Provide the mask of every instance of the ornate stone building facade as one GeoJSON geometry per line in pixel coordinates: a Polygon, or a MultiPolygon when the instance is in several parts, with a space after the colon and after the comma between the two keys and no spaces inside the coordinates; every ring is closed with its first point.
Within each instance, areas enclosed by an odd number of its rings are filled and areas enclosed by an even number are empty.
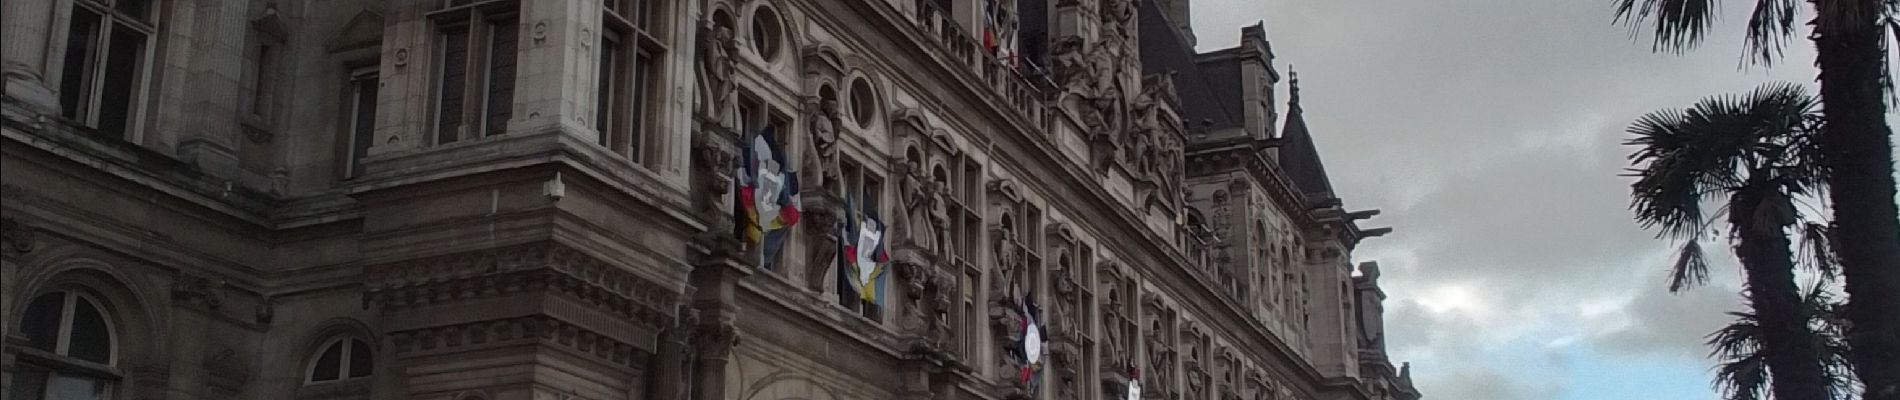
{"type": "Polygon", "coordinates": [[[1275,110],[1281,76],[1262,26],[1244,28],[1237,48],[1197,54],[1186,0],[46,0],[3,2],[5,101],[0,113],[4,224],[0,254],[0,395],[8,399],[223,399],[1124,400],[1128,380],[1141,380],[1143,400],[1418,399],[1407,372],[1386,359],[1378,266],[1350,261],[1357,242],[1386,232],[1356,225],[1377,212],[1347,212],[1330,187],[1302,115],[1295,78],[1284,119],[1275,110]],[[762,255],[732,238],[730,200],[739,134],[773,127],[805,182],[805,216],[772,271],[755,268],[762,255]],[[889,294],[881,305],[838,294],[836,228],[849,211],[880,215],[891,222],[889,294]],[[1017,379],[1026,360],[1007,345],[1019,340],[1025,297],[1041,306],[1050,350],[1032,384],[1017,379]]]}

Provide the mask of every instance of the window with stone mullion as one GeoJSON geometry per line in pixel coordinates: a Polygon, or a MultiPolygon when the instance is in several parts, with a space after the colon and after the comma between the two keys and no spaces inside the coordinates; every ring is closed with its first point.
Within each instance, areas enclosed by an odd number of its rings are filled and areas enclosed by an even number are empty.
{"type": "Polygon", "coordinates": [[[507,0],[480,2],[450,1],[448,7],[429,14],[436,25],[434,132],[435,144],[445,144],[476,137],[504,134],[512,117],[516,70],[519,58],[519,3],[507,0]]]}
{"type": "Polygon", "coordinates": [[[636,162],[642,161],[645,141],[653,105],[653,94],[659,78],[657,59],[668,49],[655,33],[652,17],[660,5],[650,0],[607,0],[602,15],[602,42],[597,99],[596,124],[601,133],[600,144],[636,162]]]}
{"type": "Polygon", "coordinates": [[[121,139],[130,139],[138,115],[135,103],[148,63],[147,50],[156,30],[151,17],[154,0],[123,0],[115,1],[75,0],[69,16],[62,63],[59,69],[60,103],[65,117],[121,139]]]}

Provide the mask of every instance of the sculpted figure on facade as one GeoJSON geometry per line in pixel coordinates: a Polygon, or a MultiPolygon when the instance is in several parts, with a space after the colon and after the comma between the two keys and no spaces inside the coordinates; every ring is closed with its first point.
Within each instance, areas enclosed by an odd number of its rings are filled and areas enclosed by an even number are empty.
{"type": "Polygon", "coordinates": [[[949,215],[947,201],[953,194],[945,177],[939,177],[930,181],[927,191],[934,194],[934,196],[926,195],[926,201],[930,226],[937,229],[924,232],[924,236],[936,235],[933,245],[942,252],[948,253],[950,244],[949,215]]]}
{"type": "Polygon", "coordinates": [[[1074,342],[1080,336],[1075,327],[1079,316],[1074,310],[1074,303],[1079,301],[1079,295],[1077,286],[1072,276],[1074,272],[1072,266],[1067,263],[1067,259],[1063,259],[1058,266],[1058,270],[1051,273],[1054,278],[1053,292],[1055,299],[1049,319],[1049,329],[1058,341],[1074,342]]]}
{"type": "Polygon", "coordinates": [[[996,279],[992,281],[991,293],[1001,301],[1008,302],[1007,305],[1014,306],[1018,296],[1024,295],[1027,286],[1026,269],[1023,263],[1024,251],[1019,243],[1015,230],[1006,227],[996,231],[997,237],[993,243],[996,271],[996,279]]]}
{"type": "Polygon", "coordinates": [[[1078,36],[1065,36],[1054,41],[1050,48],[1050,55],[1059,86],[1066,92],[1078,94],[1088,94],[1091,85],[1089,60],[1085,51],[1086,43],[1084,39],[1078,36]]]}
{"type": "Polygon", "coordinates": [[[1130,114],[1131,122],[1128,126],[1128,143],[1125,161],[1133,165],[1134,175],[1139,179],[1153,183],[1158,183],[1158,177],[1161,152],[1160,141],[1163,130],[1159,116],[1161,110],[1153,92],[1145,90],[1130,103],[1130,114]]]}
{"type": "Polygon", "coordinates": [[[819,183],[818,187],[824,189],[821,193],[837,193],[841,182],[839,173],[837,144],[838,136],[837,128],[841,120],[839,105],[835,99],[825,98],[808,103],[809,108],[810,138],[804,154],[801,172],[810,175],[817,175],[809,181],[819,183]]]}
{"type": "Polygon", "coordinates": [[[1103,310],[1102,329],[1104,337],[1102,343],[1101,363],[1105,373],[1126,373],[1132,367],[1129,343],[1125,342],[1126,330],[1122,309],[1124,305],[1115,281],[1111,279],[1102,283],[1107,287],[1103,290],[1106,300],[1101,306],[1103,310]]]}
{"type": "Polygon", "coordinates": [[[720,118],[736,89],[732,77],[736,68],[738,43],[734,37],[733,28],[726,23],[709,18],[702,20],[698,33],[699,75],[708,98],[703,99],[702,112],[715,118],[720,118]]]}
{"type": "Polygon", "coordinates": [[[1171,359],[1172,345],[1163,335],[1166,330],[1158,317],[1151,321],[1146,340],[1148,362],[1148,366],[1145,370],[1151,373],[1146,377],[1152,389],[1151,393],[1164,396],[1172,388],[1171,379],[1173,372],[1171,359]]]}
{"type": "Polygon", "coordinates": [[[934,184],[925,175],[924,162],[916,152],[909,152],[899,167],[899,188],[904,211],[901,215],[904,236],[914,248],[928,252],[936,248],[934,241],[938,224],[931,215],[934,203],[941,202],[934,189],[934,184]]]}
{"type": "Polygon", "coordinates": [[[1105,37],[1112,37],[1120,39],[1129,39],[1136,12],[1135,5],[1135,0],[1102,0],[1101,31],[1105,37]]]}

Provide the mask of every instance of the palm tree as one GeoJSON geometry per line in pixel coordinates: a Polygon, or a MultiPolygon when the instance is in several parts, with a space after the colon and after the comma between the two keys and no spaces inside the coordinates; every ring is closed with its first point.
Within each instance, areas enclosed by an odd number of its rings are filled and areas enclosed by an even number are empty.
{"type": "MultiPolygon", "coordinates": [[[[1900,400],[1900,364],[1890,358],[1900,354],[1900,209],[1896,209],[1891,130],[1885,122],[1886,107],[1880,90],[1893,88],[1891,77],[1886,75],[1884,27],[1900,41],[1900,0],[1808,0],[1814,7],[1813,30],[1808,37],[1816,44],[1822,100],[1829,105],[1825,118],[1831,130],[1820,139],[1825,164],[1835,171],[1828,177],[1836,224],[1840,235],[1839,246],[1849,303],[1847,317],[1855,323],[1848,339],[1861,349],[1855,361],[1871,400],[1900,400]]],[[[1656,50],[1683,51],[1698,45],[1715,19],[1717,0],[1614,0],[1617,21],[1638,27],[1652,21],[1656,50]]],[[[1796,32],[1796,16],[1801,0],[1756,0],[1747,27],[1745,55],[1751,62],[1770,63],[1781,57],[1781,49],[1796,32]]]]}
{"type": "Polygon", "coordinates": [[[1825,399],[1828,387],[1822,356],[1811,349],[1817,334],[1808,326],[1811,312],[1804,307],[1795,280],[1795,256],[1787,229],[1802,219],[1794,199],[1822,192],[1824,175],[1815,138],[1822,129],[1817,100],[1798,85],[1784,83],[1763,85],[1749,94],[1709,97],[1686,109],[1655,111],[1636,120],[1627,130],[1635,136],[1624,144],[1639,147],[1630,157],[1633,166],[1632,209],[1645,229],[1659,229],[1659,237],[1684,241],[1669,287],[1677,292],[1706,282],[1708,264],[1698,241],[1719,217],[1726,215],[1729,235],[1745,275],[1748,298],[1761,328],[1762,357],[1773,379],[1776,399],[1825,399]],[[1712,213],[1705,212],[1704,203],[1726,200],[1726,204],[1712,213]]]}
{"type": "MultiPolygon", "coordinates": [[[[1726,400],[1761,400],[1772,382],[1772,367],[1768,364],[1763,347],[1764,334],[1760,318],[1753,311],[1729,312],[1737,320],[1710,334],[1706,343],[1713,348],[1709,356],[1719,361],[1713,383],[1726,400]]],[[[1810,316],[1809,326],[1818,334],[1809,351],[1820,354],[1830,399],[1847,399],[1856,391],[1851,364],[1848,360],[1850,352],[1845,339],[1845,322],[1840,313],[1840,306],[1825,289],[1827,282],[1823,281],[1811,287],[1803,299],[1803,305],[1814,312],[1810,316]]]]}

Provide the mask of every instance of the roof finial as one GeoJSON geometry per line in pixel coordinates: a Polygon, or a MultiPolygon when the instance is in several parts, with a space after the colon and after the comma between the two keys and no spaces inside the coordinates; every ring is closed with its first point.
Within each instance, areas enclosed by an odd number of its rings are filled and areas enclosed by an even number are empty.
{"type": "Polygon", "coordinates": [[[1299,101],[1299,92],[1297,72],[1294,68],[1293,64],[1289,63],[1288,67],[1289,75],[1289,104],[1293,105],[1297,105],[1299,101]]]}

